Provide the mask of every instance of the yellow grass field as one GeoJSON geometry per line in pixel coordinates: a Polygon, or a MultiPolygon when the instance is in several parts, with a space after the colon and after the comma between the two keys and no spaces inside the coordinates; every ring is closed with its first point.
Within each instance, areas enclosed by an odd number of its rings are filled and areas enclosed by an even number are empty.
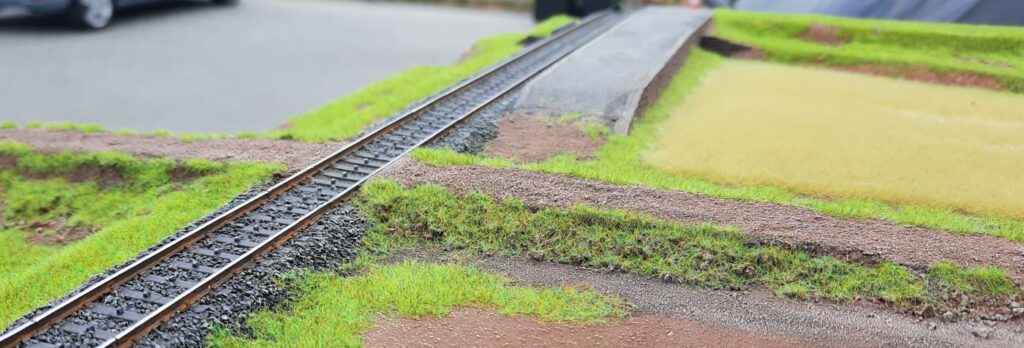
{"type": "Polygon", "coordinates": [[[728,184],[760,184],[786,187],[802,193],[829,196],[872,198],[898,203],[911,203],[960,209],[970,212],[1024,218],[1024,97],[976,89],[940,86],[858,74],[749,61],[728,61],[708,76],[666,124],[646,162],[662,170],[702,176],[728,184]]]}

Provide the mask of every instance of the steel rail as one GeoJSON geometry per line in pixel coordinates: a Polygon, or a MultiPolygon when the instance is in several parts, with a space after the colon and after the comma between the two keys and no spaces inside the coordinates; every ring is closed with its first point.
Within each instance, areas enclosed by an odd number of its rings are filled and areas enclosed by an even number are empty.
{"type": "MultiPolygon", "coordinates": [[[[166,259],[186,249],[215,231],[261,206],[269,200],[279,195],[331,165],[415,119],[422,113],[441,102],[494,75],[507,66],[537,52],[543,48],[608,16],[604,13],[585,19],[569,29],[560,31],[496,65],[427,100],[337,151],[287,178],[261,193],[172,241],[103,279],[18,327],[0,336],[0,347],[12,347],[76,312],[166,259]]],[[[585,44],[584,42],[563,52],[561,56],[542,64],[538,69],[519,78],[488,99],[398,155],[272,236],[159,308],[102,344],[102,346],[127,346],[222,283],[253,261],[284,243],[297,232],[315,222],[318,217],[349,198],[364,182],[413,150],[435,139],[489,106],[562,58],[585,44]]]]}

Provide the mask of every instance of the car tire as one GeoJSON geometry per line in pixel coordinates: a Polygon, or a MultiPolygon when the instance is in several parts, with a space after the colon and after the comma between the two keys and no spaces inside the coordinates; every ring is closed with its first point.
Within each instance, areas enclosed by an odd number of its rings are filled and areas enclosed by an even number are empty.
{"type": "Polygon", "coordinates": [[[72,0],[68,12],[68,19],[70,24],[78,27],[95,30],[105,28],[113,19],[115,7],[114,0],[72,0]]]}
{"type": "Polygon", "coordinates": [[[238,0],[213,0],[213,3],[220,5],[235,5],[240,1],[238,0]]]}

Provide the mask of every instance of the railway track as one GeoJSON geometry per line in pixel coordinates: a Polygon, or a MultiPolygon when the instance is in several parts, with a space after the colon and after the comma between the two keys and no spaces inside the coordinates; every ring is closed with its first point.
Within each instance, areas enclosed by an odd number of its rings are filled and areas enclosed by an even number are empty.
{"type": "Polygon", "coordinates": [[[106,346],[131,346],[163,322],[186,308],[252,262],[272,250],[315,221],[322,214],[348,199],[363,182],[413,149],[441,136],[447,131],[486,108],[555,62],[591,40],[620,19],[618,14],[604,13],[589,18],[530,46],[518,54],[403,113],[388,123],[247,201],[188,232],[0,336],[0,347],[106,346]]]}

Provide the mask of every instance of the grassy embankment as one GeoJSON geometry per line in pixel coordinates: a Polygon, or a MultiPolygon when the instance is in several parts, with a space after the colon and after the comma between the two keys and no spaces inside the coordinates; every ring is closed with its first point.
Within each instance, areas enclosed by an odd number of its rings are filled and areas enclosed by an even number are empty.
{"type": "MultiPolygon", "coordinates": [[[[581,160],[569,155],[556,156],[542,163],[517,164],[503,160],[462,154],[446,149],[419,149],[412,153],[417,160],[434,165],[482,165],[496,167],[517,167],[567,175],[619,184],[636,184],[661,189],[689,192],[721,198],[760,201],[804,207],[834,216],[884,219],[908,225],[921,226],[966,234],[984,234],[1024,242],[1024,221],[992,214],[969,215],[949,207],[891,203],[874,198],[822,197],[808,196],[783,187],[760,185],[731,185],[719,183],[702,176],[678,174],[657,169],[648,164],[646,157],[653,148],[667,121],[682,111],[681,106],[691,93],[701,85],[705,76],[722,65],[726,60],[705,51],[696,50],[656,103],[635,121],[629,135],[610,135],[603,147],[596,152],[593,160],[581,160]]],[[[723,141],[735,141],[739,140],[719,139],[723,141]]]]}
{"type": "Polygon", "coordinates": [[[888,262],[875,266],[865,266],[829,257],[812,257],[803,252],[748,244],[741,231],[734,228],[709,225],[696,226],[670,223],[635,213],[589,208],[530,210],[519,200],[498,201],[484,193],[474,193],[459,197],[436,185],[424,185],[411,189],[386,181],[374,181],[363,188],[364,198],[358,203],[374,227],[365,240],[369,253],[385,253],[401,248],[431,246],[451,250],[505,254],[526,254],[536,259],[593,267],[616,268],[640,275],[680,281],[699,286],[721,289],[739,289],[754,286],[766,286],[780,296],[799,298],[822,298],[843,301],[862,299],[880,299],[898,309],[925,303],[943,309],[958,306],[960,294],[966,294],[979,303],[1005,304],[1005,300],[1020,293],[1004,270],[995,267],[963,268],[944,263],[933,263],[925,277],[919,277],[907,268],[888,262]]]}
{"type": "Polygon", "coordinates": [[[624,302],[616,298],[604,296],[592,291],[569,287],[551,288],[537,288],[509,285],[506,280],[471,267],[430,264],[415,262],[403,262],[398,264],[371,265],[360,275],[353,277],[341,277],[335,274],[302,274],[285,279],[287,284],[300,294],[286,312],[263,311],[250,318],[247,322],[255,332],[255,339],[233,336],[225,330],[217,330],[210,336],[209,345],[217,347],[314,347],[337,346],[354,347],[362,345],[362,335],[369,330],[374,321],[383,317],[398,317],[413,318],[446,316],[453,309],[466,306],[495,308],[504,315],[530,315],[545,321],[594,324],[626,315],[624,302]]]}
{"type": "Polygon", "coordinates": [[[844,66],[859,65],[881,65],[905,69],[923,67],[937,73],[964,72],[995,78],[1005,90],[1024,94],[1024,28],[1004,27],[842,18],[811,15],[794,15],[755,13],[726,10],[717,10],[714,16],[716,23],[716,35],[729,40],[757,47],[766,53],[769,60],[790,63],[812,63],[844,66]],[[831,46],[812,42],[799,38],[815,23],[836,29],[837,37],[847,41],[843,45],[831,46]]]}
{"type": "Polygon", "coordinates": [[[181,163],[168,159],[143,160],[115,152],[43,154],[35,152],[21,144],[0,142],[0,157],[7,163],[0,170],[0,218],[3,222],[0,233],[0,301],[0,328],[33,309],[70,291],[92,276],[121,263],[225,203],[240,193],[282,169],[278,166],[248,163],[221,164],[203,160],[192,160],[181,163]],[[60,242],[60,234],[73,230],[93,232],[81,240],[60,242]],[[32,236],[53,242],[48,244],[30,242],[32,236]],[[98,173],[104,173],[102,183],[92,178],[98,173]]]}

